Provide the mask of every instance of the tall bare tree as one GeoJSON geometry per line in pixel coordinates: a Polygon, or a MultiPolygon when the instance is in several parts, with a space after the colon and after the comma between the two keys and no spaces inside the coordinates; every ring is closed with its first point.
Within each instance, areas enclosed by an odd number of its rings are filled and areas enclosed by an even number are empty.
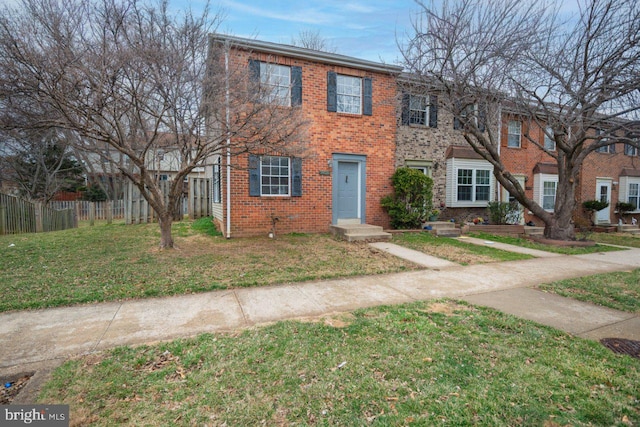
{"type": "Polygon", "coordinates": [[[495,178],[524,206],[545,222],[545,237],[564,240],[574,238],[572,215],[576,207],[576,193],[585,156],[616,141],[638,145],[632,131],[637,128],[640,109],[640,5],[636,0],[580,0],[578,13],[569,16],[561,14],[555,2],[524,2],[509,0],[445,0],[436,9],[431,2],[416,1],[421,7],[409,40],[401,48],[407,69],[413,74],[419,86],[440,92],[445,97],[445,104],[464,128],[464,137],[472,148],[493,165],[495,178]],[[544,151],[557,163],[558,177],[555,207],[551,213],[528,197],[516,178],[505,166],[500,156],[499,129],[485,124],[499,123],[504,107],[530,122],[529,129],[540,129],[556,142],[556,151],[547,150],[533,135],[525,135],[536,148],[544,151]]]}
{"type": "Polygon", "coordinates": [[[4,110],[20,116],[30,116],[29,126],[45,128],[58,127],[77,133],[80,149],[95,153],[117,152],[127,157],[129,165],[124,168],[120,158],[102,156],[134,183],[156,213],[159,220],[162,248],[173,248],[171,225],[177,216],[184,178],[195,168],[204,165],[208,158],[224,151],[235,155],[254,150],[277,150],[284,152],[301,140],[299,109],[284,109],[258,98],[260,92],[247,85],[247,71],[240,72],[224,61],[226,46],[210,45],[209,36],[223,18],[220,14],[210,15],[208,6],[199,17],[190,11],[174,12],[166,1],[108,0],[19,0],[16,7],[4,7],[0,19],[0,96],[4,110]],[[153,163],[159,152],[173,152],[178,160],[167,199],[163,193],[153,163]],[[42,116],[34,113],[42,109],[56,113],[42,116]]]}

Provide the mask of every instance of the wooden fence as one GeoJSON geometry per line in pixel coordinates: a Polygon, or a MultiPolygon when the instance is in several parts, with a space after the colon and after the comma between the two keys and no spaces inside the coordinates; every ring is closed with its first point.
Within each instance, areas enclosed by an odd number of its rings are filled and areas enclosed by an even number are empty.
{"type": "Polygon", "coordinates": [[[45,206],[41,203],[31,202],[12,196],[0,194],[0,235],[5,234],[13,234],[56,231],[72,228],[77,228],[78,224],[74,209],[56,210],[45,206]]]}
{"type": "MultiPolygon", "coordinates": [[[[195,219],[212,215],[211,192],[212,186],[211,179],[205,178],[190,178],[188,188],[188,197],[184,197],[181,201],[180,211],[184,214],[188,214],[191,219],[195,219]]],[[[130,224],[149,223],[157,220],[157,216],[149,204],[140,193],[139,189],[130,182],[125,189],[124,211],[125,223],[130,224]]],[[[167,203],[171,181],[161,181],[160,186],[167,203]]]]}
{"type": "Polygon", "coordinates": [[[109,222],[114,219],[120,219],[124,218],[125,206],[124,200],[102,201],[98,202],[82,201],[79,200],[75,201],[53,201],[49,203],[49,207],[56,209],[74,209],[79,220],[87,220],[91,221],[96,220],[106,220],[109,222]]]}

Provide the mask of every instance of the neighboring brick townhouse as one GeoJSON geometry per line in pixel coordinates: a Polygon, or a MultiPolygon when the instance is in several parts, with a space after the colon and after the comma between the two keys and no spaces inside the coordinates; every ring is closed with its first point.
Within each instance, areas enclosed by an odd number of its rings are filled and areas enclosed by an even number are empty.
{"type": "Polygon", "coordinates": [[[226,43],[231,46],[228,59],[231,64],[246,68],[247,78],[260,79],[261,83],[269,84],[261,75],[267,69],[279,76],[280,89],[275,96],[292,97],[283,102],[283,108],[300,108],[309,124],[307,132],[307,153],[301,157],[288,157],[271,153],[231,156],[229,169],[225,155],[213,159],[214,178],[213,191],[215,220],[227,237],[268,234],[275,221],[277,232],[328,232],[332,224],[349,223],[366,223],[389,228],[389,218],[381,207],[381,198],[393,192],[389,181],[395,169],[393,160],[395,152],[397,99],[396,80],[402,68],[340,55],[291,46],[216,34],[211,37],[212,43],[226,43]]]}
{"type": "MultiPolygon", "coordinates": [[[[578,204],[574,217],[588,215],[581,209],[582,202],[593,200],[608,202],[608,207],[596,213],[590,220],[597,225],[617,224],[621,217],[617,215],[616,206],[618,201],[632,203],[637,208],[622,220],[630,223],[632,216],[640,220],[640,152],[636,147],[622,142],[613,141],[610,145],[588,155],[585,159],[581,169],[576,196],[578,204]]],[[[536,125],[531,125],[516,114],[505,111],[502,116],[501,131],[501,158],[507,169],[520,180],[528,197],[532,198],[546,210],[552,211],[555,203],[555,195],[558,179],[558,171],[555,159],[530,141],[532,139],[551,152],[556,152],[555,142],[549,136],[553,134],[550,129],[545,130],[536,125]]],[[[532,221],[538,225],[542,225],[541,221],[525,210],[521,221],[526,222],[532,221]]],[[[503,191],[502,200],[508,200],[509,194],[503,191]]]]}
{"type": "MultiPolygon", "coordinates": [[[[497,199],[496,183],[492,165],[471,149],[464,138],[462,128],[448,108],[444,108],[443,98],[435,92],[431,93],[421,85],[414,84],[410,76],[404,74],[399,77],[398,88],[401,100],[401,112],[399,122],[395,163],[397,167],[409,167],[421,170],[433,179],[433,206],[441,211],[440,220],[454,219],[458,222],[468,221],[479,216],[486,217],[486,208],[489,202],[497,199]]],[[[496,130],[498,123],[488,123],[496,130]]]]}

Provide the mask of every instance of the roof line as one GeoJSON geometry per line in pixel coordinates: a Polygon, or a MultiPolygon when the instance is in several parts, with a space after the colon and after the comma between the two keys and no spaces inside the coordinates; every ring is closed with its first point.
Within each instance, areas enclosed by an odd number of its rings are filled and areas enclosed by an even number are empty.
{"type": "Polygon", "coordinates": [[[228,42],[238,47],[261,52],[286,56],[313,61],[319,61],[333,65],[362,69],[369,71],[398,74],[404,69],[400,66],[385,64],[337,54],[309,49],[295,46],[244,38],[216,33],[209,35],[212,42],[228,42]]]}

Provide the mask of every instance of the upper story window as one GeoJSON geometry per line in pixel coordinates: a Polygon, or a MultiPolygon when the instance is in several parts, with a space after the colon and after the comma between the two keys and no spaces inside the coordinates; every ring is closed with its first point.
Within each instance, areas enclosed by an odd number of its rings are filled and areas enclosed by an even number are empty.
{"type": "Polygon", "coordinates": [[[455,130],[463,130],[466,123],[476,126],[480,132],[484,132],[486,129],[486,109],[480,106],[477,104],[469,104],[461,109],[457,117],[454,117],[453,126],[455,130]]]}
{"type": "MultiPolygon", "coordinates": [[[[611,153],[611,154],[615,153],[615,143],[611,143],[611,144],[600,147],[595,150],[595,152],[600,153],[611,153]]],[[[604,134],[606,132],[602,129],[597,129],[596,132],[596,136],[599,136],[604,134]]],[[[605,137],[602,137],[598,139],[595,141],[605,143],[609,140],[605,137]]]]}
{"type": "Polygon", "coordinates": [[[639,154],[639,152],[638,148],[634,145],[629,144],[625,143],[624,148],[624,154],[630,156],[635,156],[639,154]]]}
{"type": "Polygon", "coordinates": [[[260,83],[262,87],[266,88],[266,93],[265,95],[268,101],[276,103],[280,105],[287,106],[291,106],[291,71],[290,67],[262,62],[260,64],[260,83]]]}
{"type": "Polygon", "coordinates": [[[554,135],[553,129],[551,127],[547,127],[545,131],[544,138],[544,148],[549,151],[555,151],[556,149],[556,144],[555,140],[550,136],[554,135]]]}
{"type": "Polygon", "coordinates": [[[260,85],[261,102],[268,103],[272,103],[283,106],[298,106],[302,104],[302,69],[298,66],[289,66],[281,65],[255,60],[249,60],[250,77],[251,81],[260,85]]]}
{"type": "Polygon", "coordinates": [[[508,147],[517,148],[521,148],[521,135],[522,127],[520,121],[508,121],[508,147]]]}
{"type": "Polygon", "coordinates": [[[372,78],[363,78],[338,74],[330,71],[327,75],[327,111],[334,112],[358,115],[372,115],[372,78]]]}
{"type": "Polygon", "coordinates": [[[437,117],[438,111],[437,96],[431,95],[432,96],[422,95],[404,94],[402,101],[402,125],[414,125],[425,126],[433,128],[437,128],[437,117]]]}
{"type": "Polygon", "coordinates": [[[362,83],[360,78],[341,75],[337,75],[337,112],[356,114],[361,114],[362,96],[362,83]]]}

